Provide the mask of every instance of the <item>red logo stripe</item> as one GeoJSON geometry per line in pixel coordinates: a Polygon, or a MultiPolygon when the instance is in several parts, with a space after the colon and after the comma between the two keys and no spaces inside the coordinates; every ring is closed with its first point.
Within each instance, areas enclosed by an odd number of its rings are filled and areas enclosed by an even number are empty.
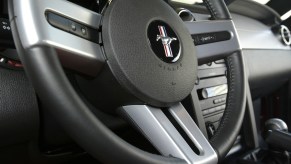
{"type": "MultiPolygon", "coordinates": [[[[170,45],[166,44],[163,43],[163,45],[166,57],[173,57],[172,51],[170,45]]],[[[164,26],[158,26],[158,27],[160,34],[161,37],[167,37],[167,33],[164,26]]]]}

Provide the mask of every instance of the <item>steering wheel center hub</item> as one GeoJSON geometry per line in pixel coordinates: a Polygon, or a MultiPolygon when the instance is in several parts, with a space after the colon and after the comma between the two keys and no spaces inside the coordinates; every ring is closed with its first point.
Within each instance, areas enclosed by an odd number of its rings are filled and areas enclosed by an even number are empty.
{"type": "Polygon", "coordinates": [[[173,9],[168,6],[165,2],[153,0],[144,1],[128,0],[117,0],[112,2],[105,13],[102,29],[103,40],[105,53],[107,58],[107,62],[113,74],[117,80],[126,90],[139,99],[148,104],[156,106],[168,106],[173,103],[178,102],[185,98],[192,91],[196,79],[197,63],[196,51],[190,34],[182,21],[178,16],[173,9]]]}

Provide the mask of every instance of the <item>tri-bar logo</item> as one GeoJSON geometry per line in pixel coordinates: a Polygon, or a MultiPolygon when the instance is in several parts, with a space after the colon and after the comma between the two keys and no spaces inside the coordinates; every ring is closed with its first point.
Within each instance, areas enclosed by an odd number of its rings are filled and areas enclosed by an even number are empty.
{"type": "Polygon", "coordinates": [[[181,48],[179,40],[176,34],[169,25],[161,21],[154,21],[149,25],[148,30],[148,35],[149,43],[153,51],[159,59],[160,59],[165,62],[170,63],[174,63],[178,61],[181,55],[181,48]]]}
{"type": "Polygon", "coordinates": [[[164,26],[158,26],[158,27],[160,34],[161,35],[157,35],[157,37],[156,41],[157,41],[161,40],[164,47],[165,55],[167,57],[173,57],[172,48],[171,50],[171,45],[172,41],[176,41],[178,39],[174,37],[169,37],[167,34],[167,32],[164,26]]]}

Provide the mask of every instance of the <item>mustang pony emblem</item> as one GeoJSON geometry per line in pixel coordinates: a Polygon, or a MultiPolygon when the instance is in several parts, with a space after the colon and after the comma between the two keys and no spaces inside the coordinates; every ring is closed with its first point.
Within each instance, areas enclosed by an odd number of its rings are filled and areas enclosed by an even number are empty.
{"type": "Polygon", "coordinates": [[[166,30],[164,26],[158,26],[158,27],[160,34],[161,35],[157,35],[157,37],[156,41],[157,41],[161,40],[164,47],[164,49],[166,57],[173,57],[173,55],[172,50],[170,45],[172,41],[176,41],[178,39],[174,37],[171,37],[167,36],[167,34],[166,30]]]}

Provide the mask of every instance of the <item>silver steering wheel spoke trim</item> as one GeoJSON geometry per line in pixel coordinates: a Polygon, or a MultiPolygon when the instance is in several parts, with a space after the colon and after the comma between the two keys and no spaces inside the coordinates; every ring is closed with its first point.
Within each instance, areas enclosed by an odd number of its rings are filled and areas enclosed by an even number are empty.
{"type": "Polygon", "coordinates": [[[241,47],[240,47],[238,35],[236,31],[235,26],[232,20],[213,20],[209,21],[202,21],[184,22],[189,31],[193,38],[193,35],[198,35],[203,34],[204,36],[200,38],[201,42],[203,42],[206,40],[214,41],[206,44],[196,45],[197,53],[197,57],[200,64],[204,64],[208,62],[211,62],[215,60],[222,59],[236,52],[241,50],[241,47]],[[229,34],[230,36],[229,38],[220,40],[219,36],[214,33],[221,33],[219,32],[224,32],[229,34]]]}
{"type": "Polygon", "coordinates": [[[100,45],[52,26],[48,21],[46,16],[46,12],[52,12],[74,21],[96,30],[100,29],[100,24],[102,16],[99,14],[67,1],[63,0],[41,0],[43,1],[28,0],[22,1],[14,0],[18,2],[12,3],[14,11],[14,15],[11,21],[15,21],[18,28],[21,42],[24,49],[28,49],[35,46],[47,46],[55,48],[64,66],[82,73],[93,75],[97,74],[105,60],[102,53],[100,45]]]}
{"type": "Polygon", "coordinates": [[[145,105],[136,105],[124,106],[119,109],[122,114],[144,135],[163,156],[169,156],[183,159],[189,163],[193,163],[197,164],[204,163],[217,163],[218,159],[217,155],[215,151],[210,144],[181,103],[178,103],[167,109],[162,109],[149,106],[145,105]],[[167,115],[162,110],[169,110],[167,111],[174,120],[180,127],[190,140],[196,147],[200,153],[195,152],[189,145],[178,129],[176,127],[178,126],[173,124],[167,115]]]}

